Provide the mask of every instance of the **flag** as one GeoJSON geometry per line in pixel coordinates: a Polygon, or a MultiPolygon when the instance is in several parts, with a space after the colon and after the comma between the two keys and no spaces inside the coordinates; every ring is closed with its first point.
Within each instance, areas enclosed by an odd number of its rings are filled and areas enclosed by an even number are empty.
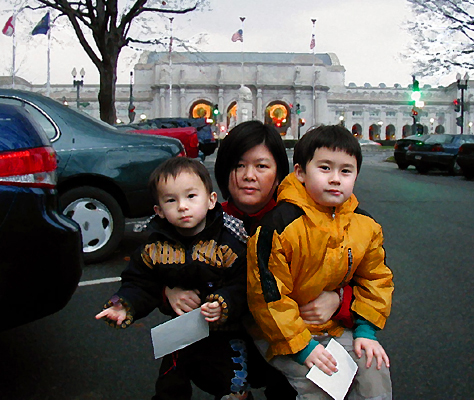
{"type": "Polygon", "coordinates": [[[234,42],[239,41],[243,42],[243,31],[244,30],[240,29],[238,31],[233,34],[231,40],[234,42]]]}
{"type": "Polygon", "coordinates": [[[313,33],[312,36],[310,44],[310,48],[311,50],[314,49],[315,45],[315,36],[313,33]]]}
{"type": "Polygon", "coordinates": [[[35,27],[32,32],[32,35],[43,34],[47,34],[50,28],[50,16],[48,11],[45,15],[35,27]]]}
{"type": "Polygon", "coordinates": [[[12,36],[14,32],[14,29],[13,14],[8,20],[5,25],[3,29],[2,28],[2,33],[7,36],[12,36]]]}

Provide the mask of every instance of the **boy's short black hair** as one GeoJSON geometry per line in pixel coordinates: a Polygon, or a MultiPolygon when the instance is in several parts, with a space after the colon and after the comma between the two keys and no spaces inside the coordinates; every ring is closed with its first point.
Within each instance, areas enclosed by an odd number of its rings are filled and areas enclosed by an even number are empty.
{"type": "Polygon", "coordinates": [[[258,121],[254,120],[240,123],[234,127],[222,141],[218,150],[215,165],[215,175],[218,186],[224,199],[229,199],[230,195],[228,187],[230,174],[236,168],[244,153],[258,145],[263,144],[266,146],[275,159],[277,167],[277,178],[280,183],[289,174],[289,164],[284,143],[278,131],[273,127],[258,121]]]}
{"type": "Polygon", "coordinates": [[[301,139],[295,144],[293,159],[293,164],[299,164],[305,173],[307,163],[311,161],[314,156],[315,151],[320,148],[327,148],[331,150],[338,150],[343,151],[350,155],[355,157],[357,162],[357,173],[360,172],[362,161],[362,154],[359,142],[353,134],[345,128],[339,125],[322,125],[318,127],[309,129],[301,139]]]}
{"type": "Polygon", "coordinates": [[[209,194],[213,192],[213,187],[212,180],[208,171],[202,163],[196,160],[185,157],[174,157],[167,160],[157,167],[152,173],[149,178],[148,187],[155,202],[158,204],[158,184],[161,178],[166,181],[171,175],[174,179],[182,172],[184,171],[196,174],[204,184],[209,194]]]}

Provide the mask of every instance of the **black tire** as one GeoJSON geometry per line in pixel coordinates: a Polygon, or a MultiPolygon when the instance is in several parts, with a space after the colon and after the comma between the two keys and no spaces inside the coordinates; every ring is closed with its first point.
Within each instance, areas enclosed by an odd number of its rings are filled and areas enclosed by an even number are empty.
{"type": "Polygon", "coordinates": [[[397,162],[397,165],[400,170],[406,170],[410,164],[408,163],[401,162],[397,162]]]}
{"type": "Polygon", "coordinates": [[[429,169],[429,167],[423,164],[420,164],[415,166],[416,170],[421,174],[425,174],[428,173],[429,169]]]}
{"type": "Polygon", "coordinates": [[[80,225],[83,243],[83,251],[85,263],[96,263],[107,258],[115,251],[123,237],[125,225],[125,219],[121,208],[118,202],[108,193],[101,189],[95,187],[85,186],[81,186],[68,191],[60,195],[60,204],[63,214],[70,217],[80,225]]]}
{"type": "Polygon", "coordinates": [[[462,172],[465,178],[465,179],[469,180],[473,180],[474,178],[474,170],[470,169],[471,170],[465,169],[463,169],[462,172]]]}
{"type": "Polygon", "coordinates": [[[451,175],[460,175],[462,171],[461,168],[457,162],[457,157],[455,157],[453,161],[448,168],[448,173],[451,175]]]}

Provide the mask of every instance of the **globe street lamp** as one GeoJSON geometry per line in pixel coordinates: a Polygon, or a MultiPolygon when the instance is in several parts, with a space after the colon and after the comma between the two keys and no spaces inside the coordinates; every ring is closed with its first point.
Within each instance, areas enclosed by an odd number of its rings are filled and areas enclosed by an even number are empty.
{"type": "Polygon", "coordinates": [[[76,80],[77,73],[76,68],[73,68],[72,72],[71,73],[73,77],[73,87],[75,87],[77,91],[76,100],[77,109],[79,109],[80,105],[80,88],[83,86],[84,82],[85,71],[83,67],[80,72],[81,77],[80,81],[79,79],[76,80]]]}

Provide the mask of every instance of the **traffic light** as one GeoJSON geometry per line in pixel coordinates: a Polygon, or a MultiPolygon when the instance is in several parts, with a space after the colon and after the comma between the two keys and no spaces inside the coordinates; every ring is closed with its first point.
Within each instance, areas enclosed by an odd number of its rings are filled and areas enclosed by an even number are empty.
{"type": "Polygon", "coordinates": [[[296,114],[298,114],[298,116],[301,112],[300,108],[300,104],[298,102],[296,105],[296,114]]]}
{"type": "Polygon", "coordinates": [[[306,122],[304,118],[300,118],[299,121],[299,125],[300,127],[305,125],[305,121],[306,122]]]}
{"type": "Polygon", "coordinates": [[[213,110],[213,114],[216,116],[218,116],[220,112],[219,112],[218,108],[218,104],[215,104],[213,110]]]}
{"type": "Polygon", "coordinates": [[[421,96],[420,90],[419,87],[419,82],[413,78],[412,91],[411,98],[416,102],[420,100],[421,96]]]}
{"type": "Polygon", "coordinates": [[[456,112],[460,112],[461,110],[461,101],[460,99],[456,99],[453,101],[454,107],[454,111],[456,112]]]}
{"type": "Polygon", "coordinates": [[[462,127],[463,127],[463,116],[459,116],[461,117],[457,117],[456,120],[456,125],[462,127]]]}
{"type": "Polygon", "coordinates": [[[414,121],[414,123],[420,122],[419,121],[419,109],[417,107],[413,107],[412,110],[412,117],[414,121]]]}

